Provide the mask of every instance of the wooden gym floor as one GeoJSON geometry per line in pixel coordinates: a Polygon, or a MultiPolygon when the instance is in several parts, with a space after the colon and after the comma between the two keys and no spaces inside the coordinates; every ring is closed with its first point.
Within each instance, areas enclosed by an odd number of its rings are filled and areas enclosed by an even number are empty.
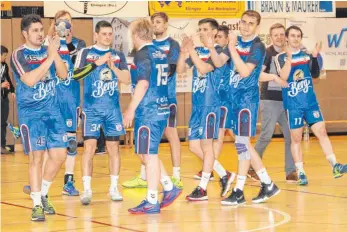
{"type": "MultiPolygon", "coordinates": [[[[32,202],[30,198],[22,192],[22,187],[28,183],[28,158],[19,151],[14,156],[8,155],[1,156],[1,231],[17,232],[32,231],[36,232],[47,231],[92,231],[96,232],[113,231],[194,231],[283,231],[347,231],[347,176],[337,179],[333,179],[331,169],[325,159],[316,139],[311,138],[309,142],[302,143],[305,159],[305,169],[308,175],[309,185],[305,187],[299,187],[285,182],[284,165],[284,145],[281,139],[276,139],[269,145],[263,160],[271,177],[281,189],[281,193],[266,203],[258,205],[251,204],[251,199],[259,192],[259,184],[248,179],[245,188],[247,205],[238,207],[231,207],[221,206],[219,194],[220,188],[217,180],[211,181],[208,187],[209,202],[187,203],[184,198],[200,182],[193,179],[193,175],[201,169],[201,162],[192,154],[188,150],[187,144],[182,144],[182,162],[181,173],[184,184],[184,192],[174,204],[164,209],[160,215],[131,215],[127,212],[127,208],[136,206],[144,197],[147,189],[125,189],[120,187],[124,197],[124,201],[118,203],[110,201],[108,195],[109,181],[107,155],[97,155],[94,159],[94,173],[92,181],[93,197],[91,206],[82,206],[78,197],[61,196],[64,172],[62,168],[51,188],[50,197],[56,208],[57,215],[47,216],[45,222],[30,222],[32,202]]],[[[122,162],[120,182],[130,179],[138,172],[140,164],[132,149],[121,148],[122,162]]],[[[232,143],[225,143],[222,154],[219,160],[229,171],[235,171],[237,166],[237,156],[232,143]]],[[[347,136],[331,137],[338,161],[347,164],[347,136]]],[[[160,149],[160,156],[169,172],[172,173],[169,145],[163,144],[160,149]]],[[[81,191],[82,187],[80,161],[83,149],[78,150],[77,164],[75,177],[77,188],[81,191]]]]}

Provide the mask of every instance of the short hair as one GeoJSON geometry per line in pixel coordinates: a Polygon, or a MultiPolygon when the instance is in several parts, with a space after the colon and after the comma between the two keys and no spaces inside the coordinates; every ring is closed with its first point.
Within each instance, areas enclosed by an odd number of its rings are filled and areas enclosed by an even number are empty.
{"type": "Polygon", "coordinates": [[[131,23],[131,31],[132,35],[136,34],[141,40],[150,41],[154,40],[153,39],[153,28],[151,23],[148,19],[142,18],[140,18],[131,23]]]}
{"type": "Polygon", "coordinates": [[[72,18],[72,17],[69,11],[63,10],[61,10],[59,11],[55,14],[54,20],[55,18],[55,21],[61,17],[67,15],[71,16],[69,17],[72,18]]]}
{"type": "Polygon", "coordinates": [[[5,46],[1,45],[1,55],[6,54],[4,53],[8,53],[8,50],[5,46]]]}
{"type": "Polygon", "coordinates": [[[168,22],[169,18],[167,14],[164,12],[157,12],[153,14],[150,18],[152,22],[153,22],[153,21],[156,17],[160,17],[161,18],[166,22],[168,22]]]}
{"type": "Polygon", "coordinates": [[[112,27],[111,23],[108,22],[104,20],[101,21],[100,21],[96,24],[95,28],[95,32],[98,33],[99,33],[101,28],[109,27],[112,28],[112,27]]]}
{"type": "Polygon", "coordinates": [[[215,19],[209,18],[204,18],[206,19],[201,19],[198,23],[198,25],[205,24],[205,23],[209,23],[213,30],[214,29],[218,29],[219,25],[217,21],[215,19]]]}
{"type": "Polygon", "coordinates": [[[242,14],[241,18],[245,15],[249,16],[250,17],[255,17],[257,21],[257,25],[259,25],[261,21],[261,17],[259,13],[256,11],[252,10],[248,10],[246,11],[242,14]]]}
{"type": "Polygon", "coordinates": [[[269,34],[271,34],[272,30],[280,28],[283,28],[285,31],[285,26],[279,23],[276,23],[272,25],[269,30],[269,34]]]}
{"type": "Polygon", "coordinates": [[[41,23],[42,25],[41,17],[39,15],[33,14],[28,14],[30,15],[26,15],[22,18],[21,23],[21,31],[27,31],[31,25],[31,24],[36,23],[41,23]]]}
{"type": "Polygon", "coordinates": [[[288,38],[290,30],[295,30],[300,31],[301,37],[302,39],[303,37],[303,33],[300,27],[294,25],[290,26],[290,27],[286,29],[285,34],[286,37],[288,38]]]}
{"type": "Polygon", "coordinates": [[[225,36],[228,37],[229,31],[229,27],[225,25],[221,25],[218,27],[218,31],[220,31],[224,32],[225,36]]]}

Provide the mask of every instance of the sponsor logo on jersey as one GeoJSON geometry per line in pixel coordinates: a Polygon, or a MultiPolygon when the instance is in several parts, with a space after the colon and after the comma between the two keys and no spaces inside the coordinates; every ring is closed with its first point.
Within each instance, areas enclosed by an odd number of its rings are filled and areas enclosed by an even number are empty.
{"type": "Polygon", "coordinates": [[[241,80],[241,78],[238,72],[233,71],[235,70],[230,70],[230,76],[229,85],[235,88],[237,88],[239,84],[239,83],[241,80]]]}
{"type": "Polygon", "coordinates": [[[192,88],[193,93],[195,93],[199,91],[202,93],[204,93],[207,87],[207,79],[205,74],[204,76],[198,77],[194,77],[193,86],[193,90],[192,88]]]}
{"type": "Polygon", "coordinates": [[[158,51],[156,51],[153,53],[152,54],[153,58],[161,59],[165,59],[167,57],[166,54],[161,52],[157,50],[158,51]]]}
{"type": "MultiPolygon", "coordinates": [[[[56,80],[52,79],[49,76],[47,80],[38,82],[33,88],[37,91],[33,94],[33,99],[37,101],[43,100],[49,94],[53,96],[55,95],[56,84],[56,80]]],[[[50,75],[51,74],[47,75],[50,76],[50,75]]]]}
{"type": "Polygon", "coordinates": [[[295,71],[293,77],[294,80],[296,81],[300,81],[304,79],[304,74],[303,70],[299,69],[295,71]]]}
{"type": "Polygon", "coordinates": [[[309,79],[305,79],[301,81],[290,82],[289,85],[288,90],[288,94],[290,97],[294,97],[298,95],[300,92],[307,93],[310,87],[311,87],[310,85],[311,81],[309,79]]]}

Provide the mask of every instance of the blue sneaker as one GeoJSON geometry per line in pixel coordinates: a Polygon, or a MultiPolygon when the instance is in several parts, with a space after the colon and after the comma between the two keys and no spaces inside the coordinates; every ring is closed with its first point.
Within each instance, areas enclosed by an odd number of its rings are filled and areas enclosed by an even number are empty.
{"type": "Polygon", "coordinates": [[[21,137],[21,136],[19,128],[15,126],[12,126],[9,122],[8,124],[9,130],[10,130],[16,140],[17,139],[21,137]]]}
{"type": "Polygon", "coordinates": [[[308,181],[306,175],[303,173],[299,173],[299,176],[298,185],[308,185],[308,181]]]}
{"type": "Polygon", "coordinates": [[[30,195],[31,193],[31,189],[30,185],[27,185],[23,187],[23,192],[26,194],[30,195]]]}
{"type": "Polygon", "coordinates": [[[336,163],[333,168],[333,174],[334,178],[339,178],[343,176],[343,175],[347,173],[347,165],[341,165],[343,164],[336,163]]]}
{"type": "Polygon", "coordinates": [[[63,187],[62,195],[63,193],[63,195],[74,196],[79,196],[79,191],[75,188],[74,183],[73,181],[68,181],[63,187]]]}
{"type": "Polygon", "coordinates": [[[163,199],[160,205],[160,208],[163,208],[168,206],[172,204],[176,198],[178,198],[181,193],[182,193],[182,189],[179,188],[174,185],[173,184],[173,189],[170,191],[164,191],[164,194],[163,199]]]}
{"type": "Polygon", "coordinates": [[[156,204],[152,204],[147,201],[148,200],[143,200],[141,203],[141,204],[134,208],[128,209],[128,212],[132,214],[156,214],[160,213],[160,206],[158,201],[156,204]]]}

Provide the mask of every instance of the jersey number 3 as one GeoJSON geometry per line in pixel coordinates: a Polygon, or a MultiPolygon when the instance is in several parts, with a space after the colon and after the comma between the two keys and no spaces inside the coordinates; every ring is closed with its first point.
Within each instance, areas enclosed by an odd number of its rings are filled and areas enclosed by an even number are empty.
{"type": "Polygon", "coordinates": [[[168,64],[157,64],[156,67],[158,72],[157,77],[157,86],[166,85],[167,85],[168,74],[165,70],[167,67],[168,69],[168,64]]]}

